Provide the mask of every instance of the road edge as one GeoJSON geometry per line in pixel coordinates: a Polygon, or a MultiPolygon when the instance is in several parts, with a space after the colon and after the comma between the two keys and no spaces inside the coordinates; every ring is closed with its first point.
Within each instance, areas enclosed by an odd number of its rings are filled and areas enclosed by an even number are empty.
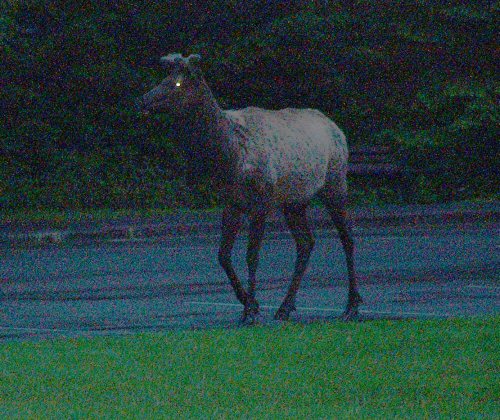
{"type": "MultiPolygon", "coordinates": [[[[74,222],[63,228],[52,227],[48,224],[44,225],[19,226],[8,224],[0,225],[0,248],[22,248],[36,246],[64,245],[96,243],[107,241],[127,241],[195,235],[212,235],[220,232],[221,211],[208,211],[206,212],[181,212],[163,217],[143,218],[124,218],[119,220],[74,222]]],[[[500,213],[500,201],[485,203],[458,202],[442,204],[420,205],[393,205],[350,208],[350,217],[355,227],[368,227],[373,224],[396,225],[407,224],[412,226],[439,222],[476,222],[483,221],[498,222],[500,213]]],[[[309,213],[311,223],[315,229],[333,228],[329,218],[323,208],[310,208],[309,213]]],[[[269,217],[266,230],[279,232],[287,229],[282,215],[278,212],[269,217]]]]}

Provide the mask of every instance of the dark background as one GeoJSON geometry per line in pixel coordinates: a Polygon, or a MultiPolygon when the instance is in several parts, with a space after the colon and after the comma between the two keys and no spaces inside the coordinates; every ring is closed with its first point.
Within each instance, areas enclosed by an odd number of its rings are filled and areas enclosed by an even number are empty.
{"type": "MultiPolygon", "coordinates": [[[[429,168],[431,172],[415,177],[415,193],[405,200],[425,202],[498,198],[497,106],[499,90],[496,74],[498,58],[497,22],[499,2],[475,1],[464,7],[461,1],[427,0],[371,1],[235,1],[25,1],[6,0],[0,5],[0,103],[2,114],[0,130],[0,210],[70,210],[142,208],[212,207],[217,201],[206,179],[191,180],[186,178],[189,156],[184,153],[183,140],[169,130],[170,118],[163,115],[147,120],[139,117],[133,107],[134,99],[162,80],[158,57],[171,52],[200,53],[207,81],[225,109],[254,105],[267,108],[310,107],[324,111],[346,132],[350,145],[388,145],[409,154],[408,167],[429,168]]],[[[351,180],[354,202],[402,201],[395,180],[366,189],[351,180]]]]}

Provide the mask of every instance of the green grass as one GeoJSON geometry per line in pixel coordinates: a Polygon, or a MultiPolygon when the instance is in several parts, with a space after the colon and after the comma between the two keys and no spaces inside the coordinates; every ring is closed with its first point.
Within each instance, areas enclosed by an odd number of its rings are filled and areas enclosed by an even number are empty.
{"type": "Polygon", "coordinates": [[[164,417],[215,417],[316,418],[320,417],[365,418],[472,418],[476,417],[497,418],[500,413],[496,402],[499,392],[498,317],[484,319],[436,321],[379,321],[356,324],[334,323],[305,326],[289,324],[274,328],[260,327],[232,330],[189,331],[114,337],[2,343],[0,347],[0,417],[82,417],[86,418],[115,417],[153,418],[164,417]]]}

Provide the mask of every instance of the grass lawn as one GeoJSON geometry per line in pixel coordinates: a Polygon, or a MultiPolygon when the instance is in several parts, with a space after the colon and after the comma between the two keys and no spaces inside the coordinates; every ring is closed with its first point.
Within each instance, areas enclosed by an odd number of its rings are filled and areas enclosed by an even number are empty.
{"type": "Polygon", "coordinates": [[[286,324],[274,328],[259,326],[234,330],[184,331],[114,337],[48,340],[36,342],[12,342],[0,344],[0,418],[33,417],[136,418],[185,417],[348,418],[498,418],[500,414],[498,400],[500,394],[498,317],[487,318],[425,321],[377,321],[361,323],[319,323],[310,325],[286,324]]]}

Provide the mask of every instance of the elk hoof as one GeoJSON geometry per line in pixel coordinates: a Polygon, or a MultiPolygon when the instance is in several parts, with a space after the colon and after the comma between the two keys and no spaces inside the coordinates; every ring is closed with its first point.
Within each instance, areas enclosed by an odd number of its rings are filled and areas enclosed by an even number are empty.
{"type": "Polygon", "coordinates": [[[258,302],[254,299],[250,300],[249,299],[245,305],[245,306],[242,317],[240,323],[243,325],[253,325],[257,323],[258,321],[259,310],[259,306],[258,302]]]}
{"type": "Polygon", "coordinates": [[[359,319],[359,311],[358,307],[363,301],[360,295],[357,291],[349,292],[347,307],[343,314],[341,318],[344,321],[354,321],[359,319]]]}
{"type": "Polygon", "coordinates": [[[345,322],[355,321],[359,320],[359,312],[358,308],[353,306],[354,307],[348,307],[344,312],[341,317],[341,320],[345,322]]]}
{"type": "Polygon", "coordinates": [[[240,321],[240,325],[243,326],[251,326],[255,325],[259,323],[259,318],[258,313],[252,314],[246,314],[244,313],[240,321]]]}
{"type": "Polygon", "coordinates": [[[290,313],[296,310],[296,308],[294,303],[290,303],[284,302],[280,307],[276,313],[274,317],[275,320],[286,321],[290,319],[290,313]]]}
{"type": "Polygon", "coordinates": [[[349,292],[348,299],[348,308],[352,306],[357,307],[364,302],[361,296],[358,291],[352,291],[354,292],[349,292]]]}

